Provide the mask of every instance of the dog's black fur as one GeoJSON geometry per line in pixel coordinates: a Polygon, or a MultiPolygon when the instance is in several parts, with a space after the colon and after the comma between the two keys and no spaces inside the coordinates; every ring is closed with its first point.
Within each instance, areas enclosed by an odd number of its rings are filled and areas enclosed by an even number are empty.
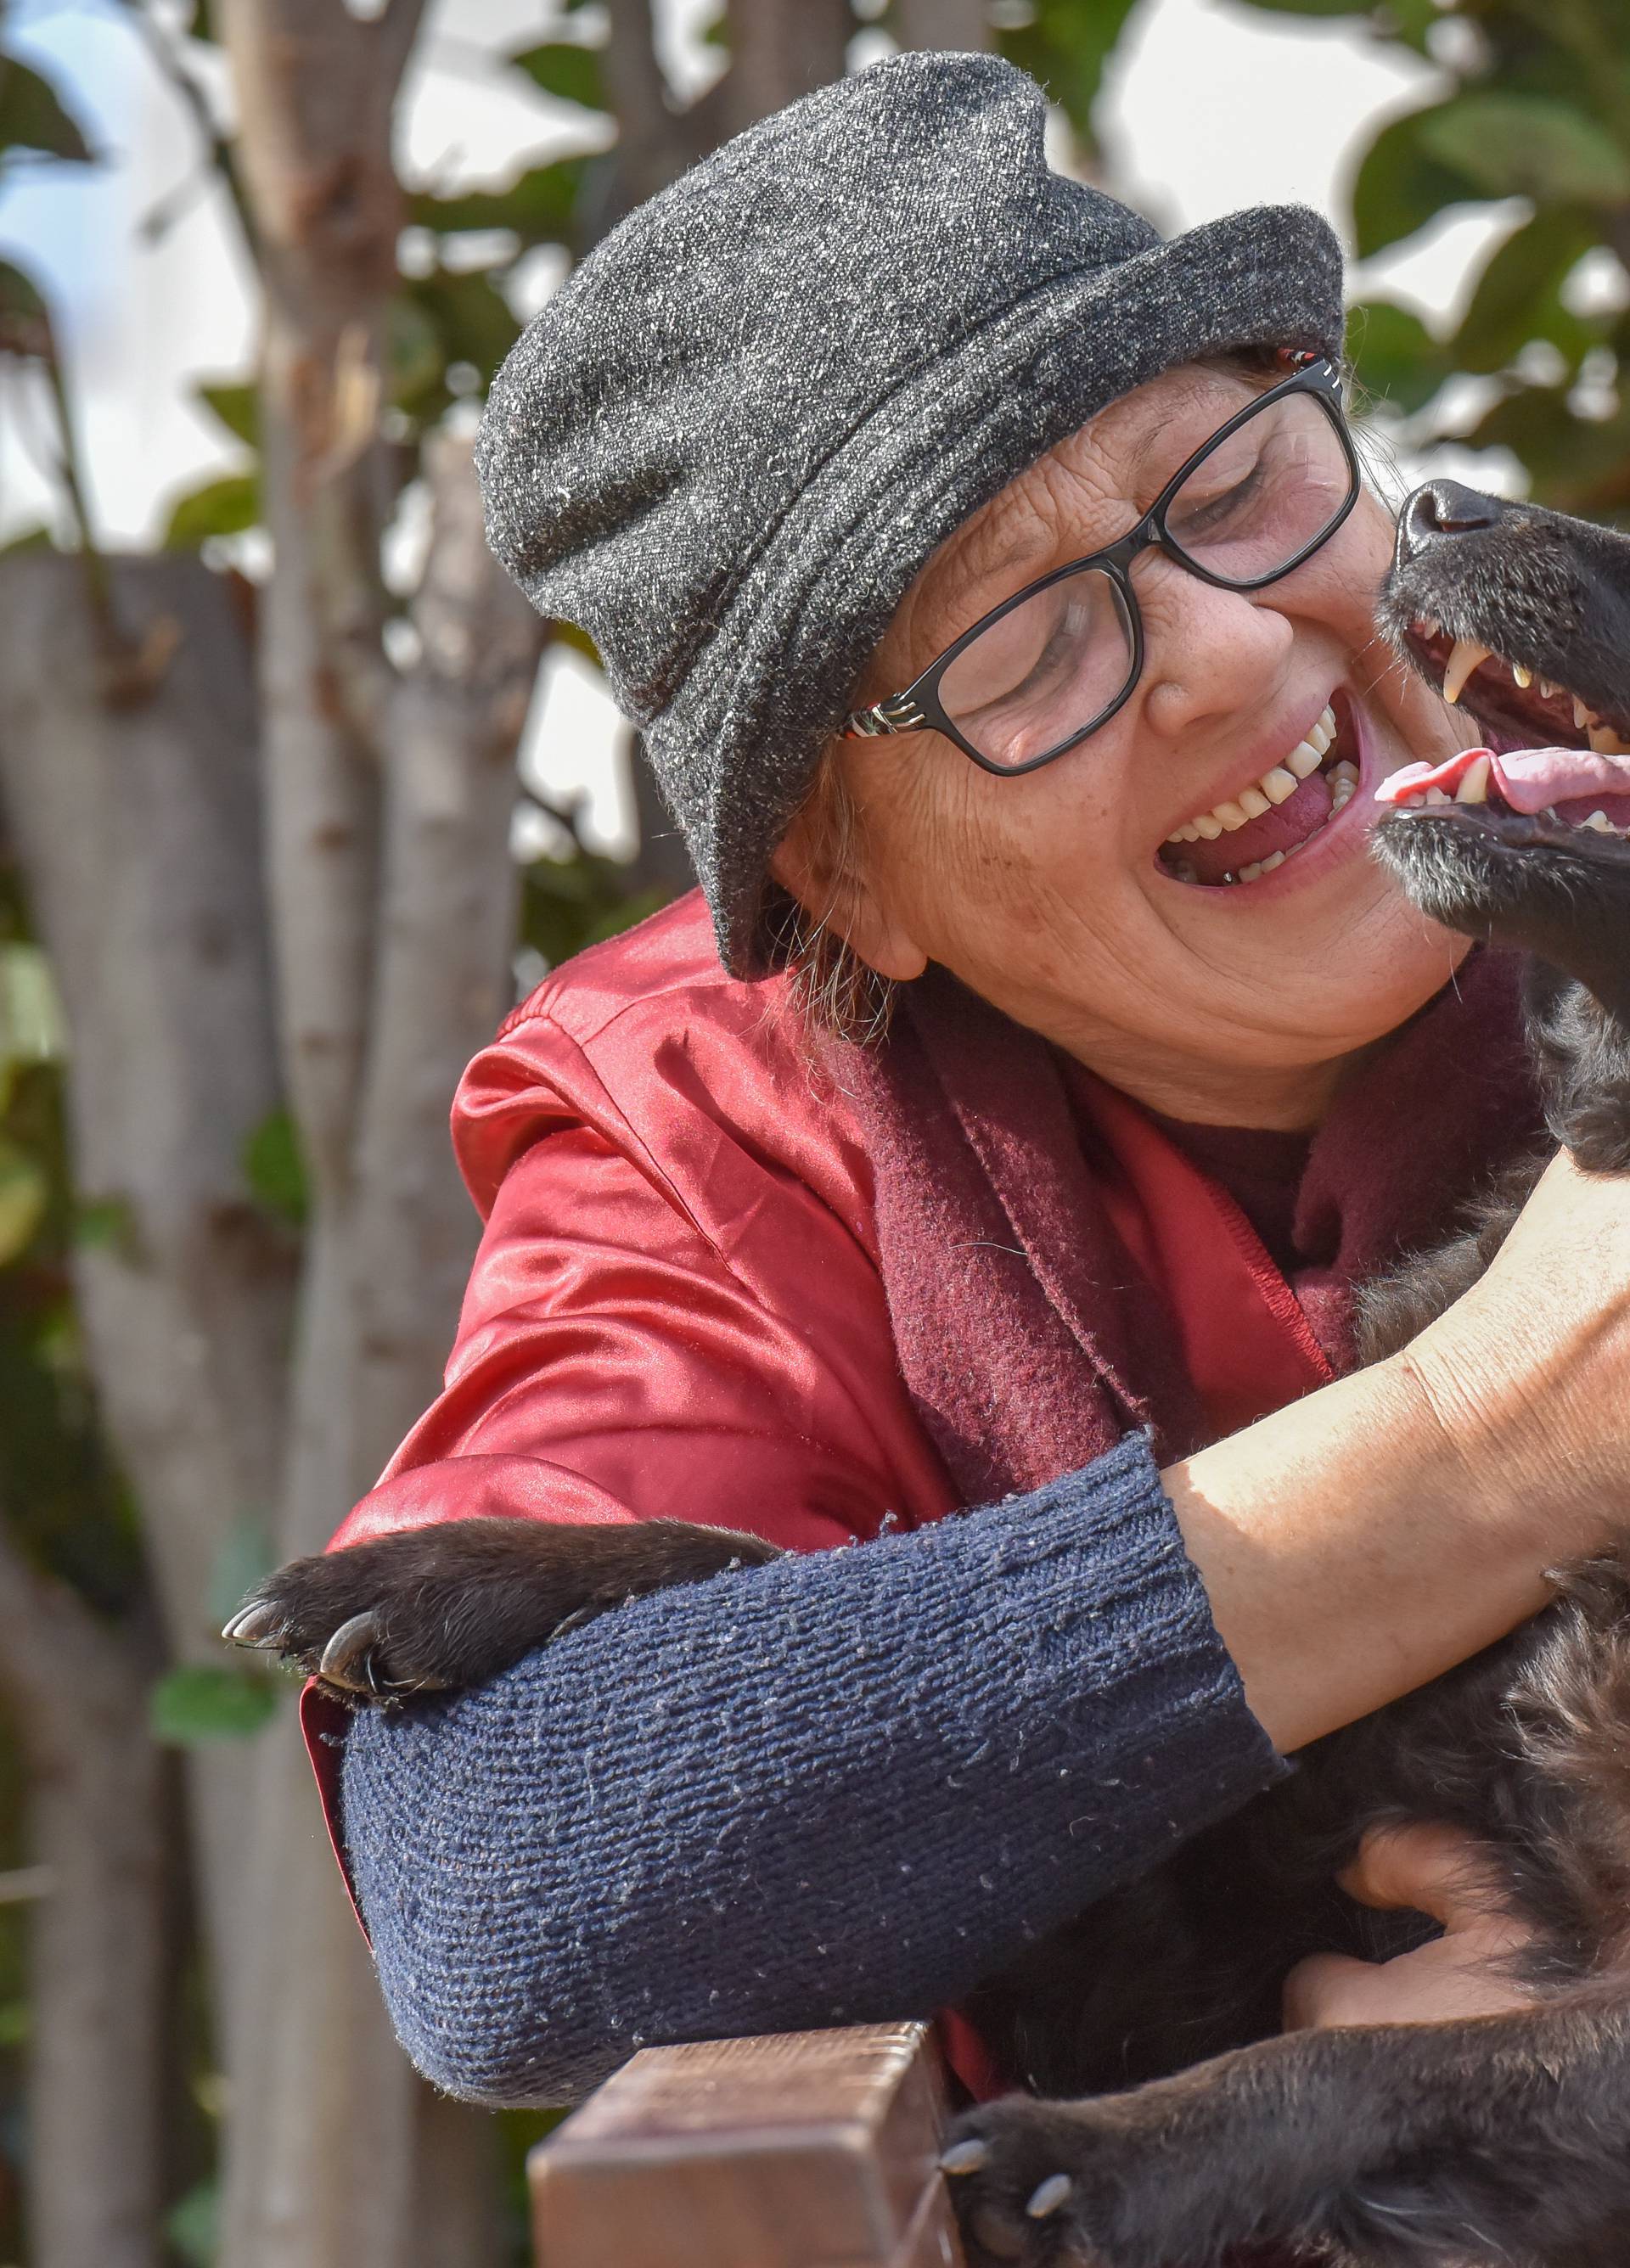
{"type": "MultiPolygon", "coordinates": [[[[1032,2091],[964,2117],[955,2190],[972,2259],[1088,2260],[1108,2268],[1211,2268],[1241,2247],[1382,2268],[1620,2268],[1630,2260],[1630,1548],[1564,1574],[1555,1603],[1528,1626],[1435,1683],[1316,1745],[1294,1778],[1192,1843],[1151,1880],[1104,1900],[980,1991],[977,2009],[1002,2062],[1032,2091]],[[1483,1847],[1508,1911],[1534,1933],[1521,1969],[1537,1994],[1532,2011],[1459,2022],[1278,2036],[1281,1982],[1302,1954],[1330,1948],[1380,1957],[1432,1933],[1420,1917],[1379,1916],[1344,1897],[1333,1878],[1373,1824],[1447,1821],[1483,1847]],[[1044,2183],[1049,2211],[1026,2212],[1044,2183]]],[[[281,1570],[228,1627],[365,1699],[479,1682],[559,1631],[634,1594],[776,1556],[757,1539],[665,1521],[636,1529],[474,1521],[418,1531],[281,1570]]],[[[1486,804],[1397,814],[1377,829],[1376,849],[1420,907],[1449,927],[1529,954],[1525,1013],[1553,1136],[1591,1171],[1630,1171],[1630,843],[1486,804]]],[[[1429,674],[1446,641],[1418,628],[1429,616],[1577,694],[1630,741],[1630,539],[1436,482],[1406,505],[1381,622],[1399,652],[1429,674]]],[[[1370,1359],[1405,1344],[1486,1268],[1546,1160],[1522,1160],[1444,1246],[1366,1291],[1364,1340],[1370,1359]]],[[[1566,696],[1529,695],[1496,669],[1473,677],[1464,703],[1512,742],[1578,741],[1566,696]]]]}

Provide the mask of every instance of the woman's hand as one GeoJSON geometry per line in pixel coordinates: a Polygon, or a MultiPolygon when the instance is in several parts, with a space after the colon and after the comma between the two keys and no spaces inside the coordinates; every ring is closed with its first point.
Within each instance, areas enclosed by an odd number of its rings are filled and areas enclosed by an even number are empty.
{"type": "Polygon", "coordinates": [[[1342,1888],[1361,1903],[1381,1909],[1412,1908],[1442,1923],[1444,1935],[1413,1951],[1377,1964],[1333,1954],[1315,1955],[1293,1969],[1283,1991],[1285,2029],[1441,2021],[1508,2012],[1525,2006],[1530,1997],[1509,1978],[1509,1960],[1527,1941],[1527,1933],[1501,1911],[1475,1844],[1450,1828],[1423,1824],[1371,1831],[1354,1862],[1339,1878],[1342,1888]]]}

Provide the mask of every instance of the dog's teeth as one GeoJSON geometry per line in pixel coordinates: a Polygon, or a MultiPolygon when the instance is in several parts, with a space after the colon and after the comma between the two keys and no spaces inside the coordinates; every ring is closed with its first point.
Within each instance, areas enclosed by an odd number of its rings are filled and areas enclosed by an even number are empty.
{"type": "Polygon", "coordinates": [[[1513,663],[1511,666],[1511,674],[1516,686],[1525,689],[1531,686],[1533,680],[1533,672],[1523,665],[1513,663]]]}
{"type": "Polygon", "coordinates": [[[1442,625],[1436,617],[1427,615],[1416,617],[1412,626],[1417,634],[1424,639],[1433,639],[1441,634],[1442,625]]]}
{"type": "Polygon", "coordinates": [[[940,2169],[950,2176],[962,2176],[980,2170],[989,2159],[989,2145],[979,2138],[970,2138],[949,2146],[939,2157],[940,2169]]]}
{"type": "Polygon", "coordinates": [[[1572,718],[1575,730],[1584,731],[1597,721],[1592,713],[1577,696],[1574,694],[1571,697],[1572,718]]]}
{"type": "Polygon", "coordinates": [[[1457,703],[1466,681],[1483,661],[1490,658],[1491,650],[1475,640],[1456,639],[1446,664],[1442,690],[1443,698],[1450,703],[1457,703]]]}
{"type": "Polygon", "coordinates": [[[1457,786],[1454,800],[1461,804],[1479,804],[1487,801],[1488,786],[1492,770],[1492,758],[1486,755],[1479,756],[1462,777],[1457,786]]]}
{"type": "Polygon", "coordinates": [[[1434,785],[1426,790],[1425,800],[1428,806],[1448,805],[1451,800],[1449,795],[1440,787],[1434,785]]]}
{"type": "Polygon", "coordinates": [[[1549,699],[1557,697],[1561,689],[1546,677],[1541,675],[1538,681],[1538,685],[1543,697],[1549,699]]]}
{"type": "Polygon", "coordinates": [[[1612,834],[1616,831],[1604,811],[1598,809],[1589,815],[1581,824],[1586,828],[1601,833],[1612,834]]]}

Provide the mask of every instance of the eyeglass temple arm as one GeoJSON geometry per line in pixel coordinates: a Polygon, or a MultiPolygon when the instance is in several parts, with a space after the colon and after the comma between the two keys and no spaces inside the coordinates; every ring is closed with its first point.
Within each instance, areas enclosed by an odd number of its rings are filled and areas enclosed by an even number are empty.
{"type": "Polygon", "coordinates": [[[929,721],[911,694],[904,693],[891,696],[864,710],[848,713],[837,736],[845,739],[876,737],[922,729],[929,721]]]}

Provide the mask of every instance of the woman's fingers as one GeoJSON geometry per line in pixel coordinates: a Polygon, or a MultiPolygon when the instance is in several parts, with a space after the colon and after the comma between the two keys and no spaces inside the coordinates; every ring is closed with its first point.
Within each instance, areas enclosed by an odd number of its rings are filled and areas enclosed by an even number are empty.
{"type": "Polygon", "coordinates": [[[1342,1889],[1360,1903],[1380,1910],[1412,1909],[1430,1915],[1451,1932],[1498,1921],[1512,1931],[1515,1942],[1523,1934],[1501,1914],[1498,1884],[1478,1845],[1469,1837],[1446,1824],[1420,1822],[1373,1830],[1364,1838],[1357,1858],[1338,1878],[1342,1889]]]}
{"type": "Polygon", "coordinates": [[[1446,2020],[1507,2011],[1523,2006],[1527,1996],[1511,1977],[1511,1956],[1521,1950],[1529,1934],[1501,1905],[1498,1882],[1484,1854],[1471,1838],[1447,1825],[1420,1822],[1370,1830],[1353,1864],[1339,1877],[1341,1887],[1361,1904],[1382,1909],[1413,1909],[1442,1923],[1443,1937],[1387,1962],[1372,1963],[1334,1954],[1314,1955],[1293,1970],[1283,1991],[1283,2014],[1286,2028],[1446,2020]]]}
{"type": "Polygon", "coordinates": [[[1333,1954],[1310,1956],[1292,1970],[1283,1990],[1282,2012],[1285,2029],[1448,2021],[1512,2011],[1527,2005],[1529,1996],[1509,1979],[1496,1948],[1479,1947],[1469,1933],[1440,1940],[1387,1962],[1371,1963],[1333,1954]]]}

